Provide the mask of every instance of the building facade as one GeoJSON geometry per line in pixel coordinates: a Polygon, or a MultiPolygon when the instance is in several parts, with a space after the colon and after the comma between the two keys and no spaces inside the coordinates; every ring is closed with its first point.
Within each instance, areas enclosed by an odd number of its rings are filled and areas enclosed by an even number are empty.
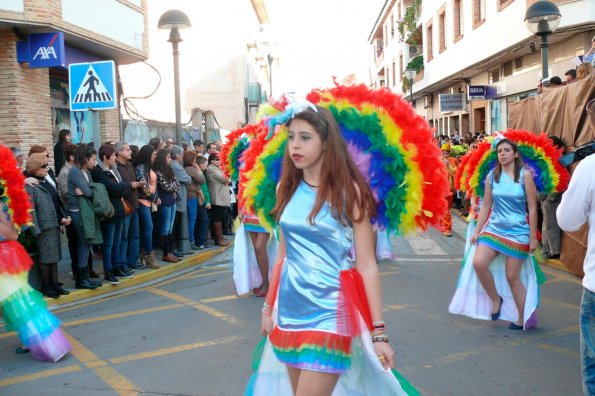
{"type": "Polygon", "coordinates": [[[52,150],[61,129],[71,129],[74,142],[100,142],[120,140],[121,132],[119,109],[95,111],[70,111],[68,64],[113,60],[116,65],[116,82],[118,78],[117,66],[142,61],[148,57],[147,16],[147,0],[104,0],[100,2],[92,0],[2,0],[0,4],[0,124],[2,129],[0,140],[4,145],[19,147],[26,153],[33,144],[40,144],[47,147],[53,160],[52,150]],[[49,41],[35,47],[35,39],[48,37],[49,41]],[[39,59],[46,59],[52,66],[38,63],[39,59]]]}
{"type": "MultiPolygon", "coordinates": [[[[375,86],[385,86],[412,99],[417,113],[424,116],[435,130],[435,134],[454,135],[456,129],[461,133],[488,132],[506,129],[508,125],[508,104],[538,93],[536,84],[541,77],[540,39],[529,32],[524,23],[525,12],[536,0],[386,0],[368,40],[374,49],[373,81],[375,86]],[[405,76],[407,67],[417,72],[411,84],[405,76]]],[[[549,37],[549,76],[560,76],[563,81],[565,72],[576,67],[581,56],[589,50],[595,30],[595,2],[588,0],[554,0],[562,15],[559,27],[549,37]]]]}

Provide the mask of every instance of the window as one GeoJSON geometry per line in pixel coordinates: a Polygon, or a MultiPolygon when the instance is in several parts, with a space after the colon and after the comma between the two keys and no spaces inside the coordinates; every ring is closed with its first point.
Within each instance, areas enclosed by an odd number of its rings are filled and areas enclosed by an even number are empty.
{"type": "Polygon", "coordinates": [[[392,67],[392,80],[393,86],[396,86],[396,64],[394,59],[393,58],[392,67]]]}
{"type": "Polygon", "coordinates": [[[441,53],[446,50],[446,39],[445,28],[446,28],[445,24],[446,14],[445,10],[444,10],[439,13],[438,17],[439,29],[439,53],[441,53]]]}
{"type": "Polygon", "coordinates": [[[397,19],[399,20],[397,21],[401,21],[402,17],[401,10],[401,3],[400,1],[397,5],[398,14],[396,15],[398,15],[397,19]]]}
{"type": "Polygon", "coordinates": [[[512,76],[513,72],[513,62],[511,61],[507,61],[509,62],[505,62],[502,67],[502,71],[503,77],[508,77],[512,76]]]}
{"type": "Polygon", "coordinates": [[[390,87],[390,65],[388,65],[385,70],[386,80],[386,86],[389,87],[390,87]]]}
{"type": "Polygon", "coordinates": [[[391,35],[391,39],[394,39],[395,28],[394,21],[394,17],[392,13],[391,14],[390,23],[391,35]]]}
{"type": "Polygon", "coordinates": [[[500,11],[502,10],[512,3],[515,0],[498,0],[498,11],[500,11]]]}
{"type": "Polygon", "coordinates": [[[462,37],[463,33],[462,7],[461,0],[453,0],[453,24],[454,42],[458,41],[462,37]]]}
{"type": "Polygon", "coordinates": [[[399,58],[399,81],[402,81],[403,77],[404,70],[403,67],[403,55],[401,54],[399,58]]]}
{"type": "Polygon", "coordinates": [[[523,59],[522,57],[515,59],[515,69],[518,70],[522,69],[523,67],[523,59]]]}
{"type": "Polygon", "coordinates": [[[489,74],[489,82],[491,83],[495,83],[499,81],[500,81],[500,71],[499,69],[495,69],[488,72],[489,74]]]}
{"type": "Polygon", "coordinates": [[[485,20],[486,15],[485,12],[485,0],[473,0],[473,28],[475,28],[481,25],[485,20]]]}
{"type": "Polygon", "coordinates": [[[428,62],[432,60],[433,58],[433,30],[432,21],[430,20],[431,21],[427,23],[426,28],[426,43],[427,53],[427,60],[428,62]]]}

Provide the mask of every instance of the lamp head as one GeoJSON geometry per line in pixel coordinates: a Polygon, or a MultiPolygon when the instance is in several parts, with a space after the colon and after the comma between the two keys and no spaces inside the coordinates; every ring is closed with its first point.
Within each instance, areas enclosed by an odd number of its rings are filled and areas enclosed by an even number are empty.
{"type": "Polygon", "coordinates": [[[180,29],[189,28],[192,26],[190,21],[187,15],[183,12],[179,10],[169,10],[164,13],[159,19],[158,24],[158,29],[170,29],[175,28],[180,29]]]}
{"type": "Polygon", "coordinates": [[[416,73],[416,71],[412,69],[406,69],[405,72],[405,74],[408,80],[412,81],[415,77],[416,73]]]}
{"type": "Polygon", "coordinates": [[[546,35],[552,33],[558,27],[561,18],[561,14],[558,7],[554,4],[546,0],[538,1],[529,7],[526,12],[525,19],[525,23],[529,31],[536,35],[546,35]]]}

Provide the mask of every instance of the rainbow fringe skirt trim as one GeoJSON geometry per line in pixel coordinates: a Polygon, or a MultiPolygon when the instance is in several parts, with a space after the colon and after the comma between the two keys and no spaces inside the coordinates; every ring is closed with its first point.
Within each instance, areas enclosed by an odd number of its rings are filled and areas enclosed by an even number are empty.
{"type": "Polygon", "coordinates": [[[244,222],[244,228],[247,232],[268,233],[268,232],[261,224],[257,216],[247,215],[245,215],[244,222]]]}
{"type": "Polygon", "coordinates": [[[529,245],[516,242],[488,232],[482,232],[477,240],[478,244],[484,244],[502,254],[509,257],[523,260],[527,258],[529,254],[529,245]]]}
{"type": "Polygon", "coordinates": [[[344,336],[333,333],[309,330],[297,331],[285,331],[276,326],[270,335],[270,340],[275,354],[279,361],[296,368],[328,373],[339,374],[347,370],[351,364],[351,347],[352,337],[348,336],[344,336]]]}

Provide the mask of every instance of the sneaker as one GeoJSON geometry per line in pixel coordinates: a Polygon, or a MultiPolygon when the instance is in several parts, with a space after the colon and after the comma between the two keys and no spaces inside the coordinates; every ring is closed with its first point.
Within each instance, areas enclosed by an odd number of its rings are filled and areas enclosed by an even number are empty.
{"type": "Polygon", "coordinates": [[[203,245],[199,245],[201,246],[198,246],[198,250],[204,250],[207,248],[203,245]]]}
{"type": "Polygon", "coordinates": [[[111,271],[106,271],[106,273],[104,279],[107,282],[113,285],[119,284],[120,282],[113,274],[111,271]]]}
{"type": "Polygon", "coordinates": [[[191,243],[191,249],[194,250],[201,250],[201,246],[197,246],[195,243],[191,243]]]}
{"type": "Polygon", "coordinates": [[[126,270],[122,269],[117,269],[113,271],[113,275],[116,277],[120,278],[129,279],[133,277],[131,273],[126,272],[126,270]]]}

